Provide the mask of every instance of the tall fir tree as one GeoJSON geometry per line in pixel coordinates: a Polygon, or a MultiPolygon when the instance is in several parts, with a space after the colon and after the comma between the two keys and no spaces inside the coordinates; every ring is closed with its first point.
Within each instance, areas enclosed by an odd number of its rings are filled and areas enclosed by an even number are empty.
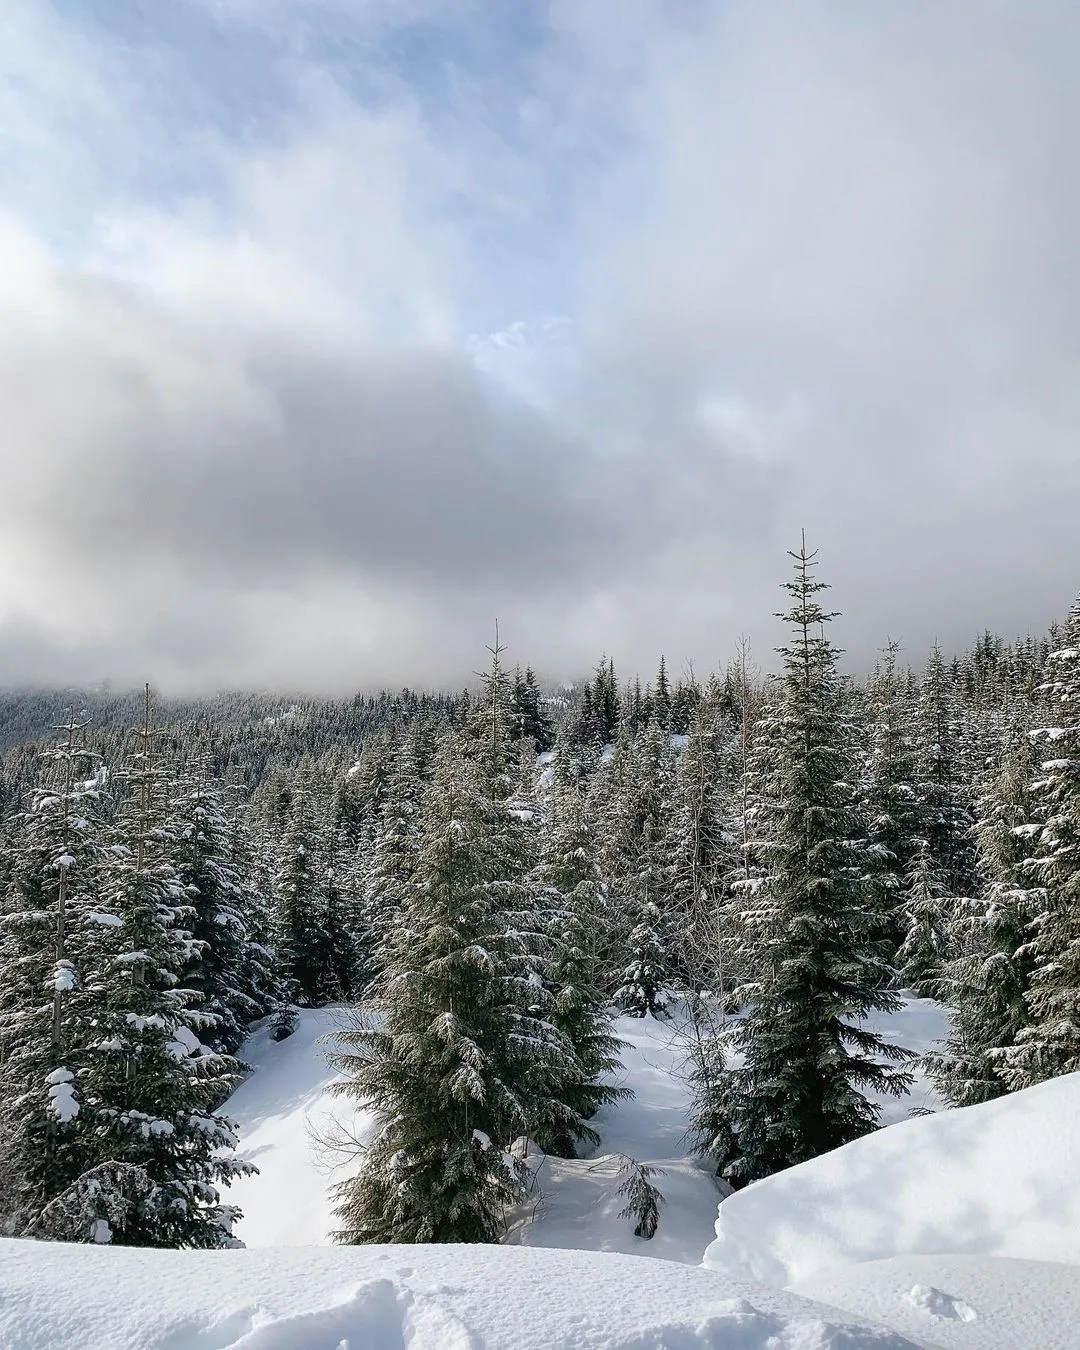
{"type": "Polygon", "coordinates": [[[374,990],[381,1024],[347,1031],[335,1061],[346,1075],[338,1091],[373,1103],[380,1122],[362,1171],[339,1188],[340,1240],[348,1242],[492,1242],[501,1236],[505,1210],[525,1196],[526,1169],[506,1151],[517,1136],[548,1137],[574,1127],[575,1113],[556,1096],[572,1048],[547,1020],[534,914],[529,913],[528,859],[522,855],[522,825],[510,805],[515,780],[510,770],[507,683],[496,638],[492,666],[468,736],[446,737],[426,799],[420,853],[405,894],[400,921],[388,931],[379,953],[382,971],[374,990]]]}
{"type": "Polygon", "coordinates": [[[1027,1000],[1032,1023],[1017,1032],[1015,1044],[1000,1055],[1001,1074],[1011,1089],[1022,1088],[1058,1075],[1080,1071],[1080,597],[1076,598],[1060,633],[1060,645],[1050,654],[1047,664],[1048,679],[1040,692],[1054,723],[1035,734],[1043,755],[1031,788],[1030,819],[1023,828],[1031,846],[1031,856],[1022,863],[1024,875],[1042,896],[1042,907],[1033,919],[1032,970],[1027,1000]]]}
{"type": "Polygon", "coordinates": [[[664,825],[667,901],[672,910],[674,945],[682,982],[694,992],[724,986],[723,942],[728,924],[723,896],[723,880],[734,864],[734,838],[725,815],[723,745],[726,738],[716,703],[704,698],[697,703],[688,727],[686,743],[676,763],[664,825]]]}
{"type": "Polygon", "coordinates": [[[32,1230],[46,1205],[80,1175],[84,1153],[75,1121],[83,1105],[77,1075],[84,1060],[87,1030],[93,1024],[94,1008],[87,994],[88,955],[92,947],[92,930],[100,915],[105,854],[103,782],[93,758],[77,743],[83,724],[71,716],[53,748],[45,754],[39,786],[33,791],[28,809],[17,817],[11,844],[12,876],[0,910],[0,1152],[0,1220],[16,1235],[32,1230]]]}
{"type": "Polygon", "coordinates": [[[276,926],[275,938],[283,977],[291,1001],[301,1006],[318,1007],[333,999],[336,993],[331,947],[333,939],[330,931],[324,841],[318,818],[318,805],[302,792],[296,795],[279,852],[278,870],[275,878],[276,926]]]}
{"type": "Polygon", "coordinates": [[[652,716],[663,730],[668,730],[671,714],[672,699],[670,684],[667,673],[665,657],[661,654],[655,686],[652,692],[652,716]]]}
{"type": "Polygon", "coordinates": [[[176,838],[168,823],[167,776],[156,760],[148,688],[139,744],[125,772],[129,795],[121,809],[110,848],[102,914],[97,916],[95,949],[88,960],[87,993],[94,1001],[93,1034],[76,1080],[82,1104],[76,1122],[84,1150],[82,1175],[44,1209],[38,1219],[41,1235],[139,1246],[212,1248],[238,1245],[231,1232],[238,1211],[221,1202],[217,1185],[254,1168],[235,1157],[235,1126],[215,1110],[237,1075],[236,1062],[204,1045],[200,1035],[217,1030],[218,1015],[201,1007],[200,993],[180,983],[199,949],[189,929],[195,913],[175,866],[176,838]]]}
{"type": "Polygon", "coordinates": [[[908,931],[904,907],[906,889],[911,878],[922,822],[918,785],[917,746],[913,729],[915,697],[911,682],[897,669],[898,645],[890,641],[867,683],[867,752],[861,780],[859,805],[866,831],[865,865],[867,878],[889,927],[890,946],[898,952],[908,931]]]}
{"type": "Polygon", "coordinates": [[[369,962],[372,976],[377,972],[379,944],[401,917],[418,858],[422,825],[421,812],[424,790],[422,738],[418,728],[413,726],[397,747],[387,785],[383,807],[364,869],[362,923],[371,944],[369,962]]]}
{"type": "Polygon", "coordinates": [[[523,676],[519,671],[515,673],[509,712],[511,737],[516,740],[531,739],[538,754],[550,750],[554,739],[551,721],[543,709],[539,686],[532,668],[527,666],[523,676]]]}
{"type": "Polygon", "coordinates": [[[757,733],[752,759],[753,851],[761,869],[744,891],[743,931],[755,977],[742,991],[747,1015],[723,1036],[706,1076],[699,1072],[695,1120],[703,1151],[714,1157],[721,1176],[738,1187],[850,1141],[874,1129],[879,1109],[862,1090],[902,1093],[912,1080],[899,1066],[910,1054],[886,1043],[864,1024],[869,1013],[896,1010],[880,912],[870,896],[850,842],[857,836],[847,698],[825,628],[833,616],[817,600],[825,585],[814,577],[815,558],[804,547],[793,555],[796,576],[785,585],[793,604],[781,617],[791,626],[792,639],[780,652],[785,666],[757,733]],[[741,1065],[726,1064],[724,1051],[741,1051],[741,1065]]]}
{"type": "Polygon", "coordinates": [[[954,682],[949,675],[940,649],[934,646],[920,685],[916,713],[921,759],[918,776],[918,789],[921,812],[921,835],[926,841],[931,863],[950,896],[969,897],[974,893],[974,845],[971,829],[974,820],[970,808],[970,783],[964,781],[962,749],[962,719],[954,682]]]}
{"type": "Polygon", "coordinates": [[[636,1016],[665,1014],[668,1001],[667,991],[675,981],[677,970],[674,933],[677,921],[669,899],[670,883],[665,828],[671,796],[674,762],[667,734],[654,719],[631,745],[625,770],[613,759],[612,770],[618,770],[610,824],[611,840],[607,881],[616,912],[622,916],[620,939],[614,953],[618,961],[615,1000],[626,1012],[636,1016]]]}
{"type": "Polygon", "coordinates": [[[169,825],[175,836],[174,858],[179,880],[191,906],[190,930],[193,938],[191,965],[182,975],[183,984],[200,994],[201,1008],[217,1019],[207,1038],[208,1044],[231,1055],[239,1047],[248,1024],[268,1011],[266,1000],[251,978],[248,892],[236,860],[234,828],[229,819],[224,787],[211,778],[208,763],[197,763],[174,787],[169,809],[169,825]]]}

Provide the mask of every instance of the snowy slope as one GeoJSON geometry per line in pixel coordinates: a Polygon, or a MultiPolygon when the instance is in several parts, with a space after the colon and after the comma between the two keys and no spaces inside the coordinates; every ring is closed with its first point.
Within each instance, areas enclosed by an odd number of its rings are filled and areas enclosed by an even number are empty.
{"type": "Polygon", "coordinates": [[[268,1024],[253,1033],[239,1050],[239,1058],[253,1070],[230,1098],[224,1110],[239,1124],[240,1156],[258,1166],[259,1174],[235,1179],[227,1191],[228,1201],[241,1206],[244,1216],[234,1231],[248,1247],[284,1246],[327,1243],[333,1226],[332,1205],[328,1192],[333,1182],[354,1165],[352,1160],[328,1154],[317,1141],[345,1128],[362,1140],[371,1128],[371,1116],[329,1093],[329,1086],[338,1076],[326,1065],[327,1038],[346,1021],[343,1009],[327,1008],[300,1012],[295,1032],[282,1042],[272,1041],[268,1024]]]}
{"type": "MultiPolygon", "coordinates": [[[[954,1254],[1002,1256],[1080,1265],[1080,1074],[1073,1074],[990,1103],[902,1122],[751,1186],[722,1202],[705,1264],[712,1269],[784,1288],[806,1281],[818,1272],[894,1256],[954,1254]]],[[[1080,1273],[1062,1271],[1062,1280],[1080,1279],[1080,1273]]]]}
{"type": "Polygon", "coordinates": [[[472,1246],[327,1248],[203,1252],[110,1248],[0,1240],[0,1345],[6,1350],[377,1350],[695,1350],[909,1350],[913,1344],[896,1333],[860,1328],[855,1319],[785,1293],[746,1286],[693,1267],[605,1254],[472,1246]]]}
{"type": "Polygon", "coordinates": [[[1080,1270],[1054,1263],[981,1256],[908,1256],[819,1272],[797,1286],[794,1291],[849,1310],[854,1314],[895,1328],[914,1340],[949,1350],[1075,1350],[1080,1343],[1080,1270]]]}

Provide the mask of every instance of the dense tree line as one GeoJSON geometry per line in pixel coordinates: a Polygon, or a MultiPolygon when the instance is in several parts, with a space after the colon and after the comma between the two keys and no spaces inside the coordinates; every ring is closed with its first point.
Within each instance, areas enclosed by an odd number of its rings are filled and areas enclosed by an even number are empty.
{"type": "Polygon", "coordinates": [[[569,1156],[596,1139],[594,1116],[618,1096],[612,1015],[691,1015],[697,1140],[724,1180],[737,1187],[857,1137],[877,1125],[876,1098],[909,1082],[908,1055],[868,1030],[867,1018],[896,1007],[901,989],[941,999],[953,1009],[952,1032],[931,1067],[952,1103],[979,1102],[1080,1067],[1080,600],[1045,639],[1007,643],[987,633],[954,659],[935,649],[917,671],[889,643],[868,679],[844,676],[813,554],[795,552],[778,673],[762,679],[745,652],[702,683],[689,672],[621,683],[609,656],[574,690],[543,689],[530,667],[507,669],[497,640],[483,685],[456,696],[403,693],[291,704],[236,695],[180,704],[95,693],[66,714],[57,695],[9,695],[0,701],[4,817],[0,826],[0,1224],[22,1235],[160,1246],[228,1246],[234,1217],[220,1187],[243,1168],[226,1108],[247,1029],[263,1018],[286,1037],[300,1009],[334,1002],[357,1009],[337,1057],[345,1092],[373,1105],[380,1123],[362,1169],[338,1189],[339,1238],[348,1241],[495,1241],[531,1184],[536,1151],[569,1156]]]}

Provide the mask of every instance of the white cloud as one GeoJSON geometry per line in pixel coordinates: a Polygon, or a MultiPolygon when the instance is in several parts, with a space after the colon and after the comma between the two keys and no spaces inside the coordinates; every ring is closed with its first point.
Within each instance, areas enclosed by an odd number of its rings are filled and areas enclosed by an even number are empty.
{"type": "Polygon", "coordinates": [[[0,406],[4,409],[0,653],[17,677],[150,676],[176,684],[433,682],[469,671],[497,613],[517,655],[555,673],[574,673],[608,649],[624,667],[722,660],[743,630],[767,643],[789,548],[805,525],[846,617],[837,636],[862,660],[887,635],[961,643],[985,623],[1011,631],[1044,625],[1075,588],[1074,507],[1080,493],[1080,280],[1072,261],[1080,211],[1075,149],[1080,18],[1065,6],[754,4],[749,0],[552,3],[537,35],[483,27],[485,10],[320,3],[184,3],[175,48],[155,48],[152,27],[126,53],[106,34],[17,0],[0,29],[4,186],[0,199],[0,406]],[[259,87],[276,100],[246,123],[243,100],[259,87]],[[203,51],[194,91],[177,74],[203,51]]]}

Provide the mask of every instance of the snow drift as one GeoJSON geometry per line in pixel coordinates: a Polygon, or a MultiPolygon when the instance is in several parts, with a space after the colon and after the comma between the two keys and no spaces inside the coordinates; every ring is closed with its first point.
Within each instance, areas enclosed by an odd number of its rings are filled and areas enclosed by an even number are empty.
{"type": "Polygon", "coordinates": [[[4,1240],[0,1242],[0,1344],[7,1350],[343,1350],[617,1350],[912,1350],[913,1342],[790,1294],[748,1286],[698,1268],[628,1256],[505,1247],[412,1246],[204,1252],[109,1248],[4,1240]]]}
{"type": "MultiPolygon", "coordinates": [[[[811,1161],[747,1187],[720,1204],[715,1239],[705,1251],[704,1265],[726,1274],[785,1288],[806,1281],[817,1272],[895,1256],[956,1254],[1007,1257],[1080,1265],[1080,1074],[1072,1074],[989,1103],[900,1122],[811,1161]]],[[[1061,1271],[1062,1281],[1080,1280],[1080,1272],[1061,1271]]]]}

